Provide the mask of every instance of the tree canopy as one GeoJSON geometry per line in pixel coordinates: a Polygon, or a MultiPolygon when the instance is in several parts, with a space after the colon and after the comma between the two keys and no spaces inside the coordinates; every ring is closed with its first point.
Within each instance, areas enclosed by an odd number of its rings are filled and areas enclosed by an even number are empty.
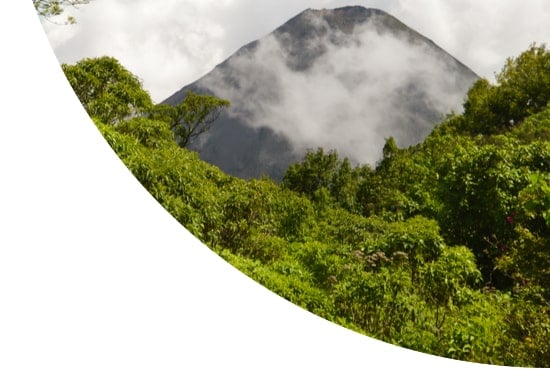
{"type": "Polygon", "coordinates": [[[143,88],[139,78],[127,70],[113,57],[104,56],[97,58],[86,58],[73,65],[63,64],[62,68],[73,89],[90,116],[109,124],[115,124],[129,118],[144,114],[151,110],[153,104],[149,95],[143,88]]]}
{"type": "Polygon", "coordinates": [[[465,110],[464,117],[466,124],[463,128],[468,130],[475,134],[492,134],[500,132],[522,122],[525,118],[546,108],[550,100],[550,52],[545,45],[532,44],[530,48],[515,58],[509,58],[500,73],[496,75],[496,85],[491,85],[487,79],[478,80],[469,92],[464,106],[465,110]]]}
{"type": "Polygon", "coordinates": [[[544,46],[533,46],[517,58],[508,60],[495,85],[483,79],[474,84],[466,97],[464,113],[448,116],[424,141],[412,147],[401,148],[389,137],[376,166],[356,165],[323,148],[308,152],[302,161],[291,165],[280,185],[267,178],[244,180],[224,174],[221,170],[200,160],[197,154],[183,147],[195,133],[207,128],[193,122],[207,122],[229,104],[224,100],[188,95],[186,101],[175,107],[163,105],[151,106],[135,76],[127,74],[113,59],[102,59],[91,66],[64,69],[106,140],[145,188],[188,230],[237,268],[286,299],[318,315],[353,330],[407,348],[455,359],[509,366],[550,367],[550,179],[550,84],[546,83],[548,53],[544,46]],[[130,99],[135,93],[144,99],[130,99]]]}
{"type": "Polygon", "coordinates": [[[90,116],[106,124],[118,124],[132,118],[143,117],[164,122],[171,129],[178,144],[184,148],[191,140],[206,132],[224,109],[230,105],[230,101],[207,95],[200,95],[190,91],[182,102],[175,106],[164,104],[153,104],[149,94],[143,87],[140,79],[120,64],[118,60],[112,57],[105,56],[97,58],[85,58],[72,65],[62,64],[63,71],[76,94],[90,116]]]}

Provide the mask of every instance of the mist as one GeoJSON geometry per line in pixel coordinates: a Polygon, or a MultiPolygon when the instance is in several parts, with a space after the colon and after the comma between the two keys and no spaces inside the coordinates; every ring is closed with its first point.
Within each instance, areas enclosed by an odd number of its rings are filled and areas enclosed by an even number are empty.
{"type": "MultiPolygon", "coordinates": [[[[304,51],[318,54],[311,65],[305,70],[295,67],[292,52],[282,37],[271,34],[259,40],[255,46],[233,58],[222,68],[216,68],[198,83],[216,95],[230,100],[233,106],[228,113],[254,128],[268,127],[289,140],[296,154],[303,156],[304,150],[322,147],[327,150],[335,150],[342,156],[347,156],[354,164],[365,163],[373,165],[380,159],[385,139],[392,136],[401,147],[419,143],[447,113],[461,111],[466,91],[474,80],[458,78],[456,66],[445,59],[429,44],[411,41],[390,33],[380,33],[376,17],[355,28],[351,35],[335,29],[309,41],[304,51]]],[[[310,18],[317,29],[329,28],[328,23],[311,11],[310,18]]]]}
{"type": "Polygon", "coordinates": [[[243,45],[264,36],[293,16],[307,8],[334,8],[353,4],[385,10],[419,32],[429,37],[480,75],[492,81],[495,72],[500,71],[506,58],[516,56],[528,48],[531,43],[550,43],[550,2],[546,0],[483,0],[443,0],[356,0],[352,2],[345,0],[167,0],[94,0],[87,5],[76,8],[67,7],[67,14],[77,18],[77,25],[63,27],[47,21],[43,23],[52,46],[60,62],[73,63],[85,57],[112,55],[143,80],[144,86],[158,103],[182,87],[200,78],[243,45]]]}

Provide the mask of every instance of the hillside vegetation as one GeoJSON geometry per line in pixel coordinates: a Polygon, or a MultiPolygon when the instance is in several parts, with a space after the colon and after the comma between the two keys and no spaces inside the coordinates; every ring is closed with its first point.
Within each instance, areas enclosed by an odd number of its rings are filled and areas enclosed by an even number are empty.
{"type": "MultiPolygon", "coordinates": [[[[464,114],[450,114],[420,145],[401,149],[388,137],[380,162],[374,168],[366,165],[354,167],[337,153],[320,149],[310,152],[302,161],[291,166],[280,185],[267,178],[246,180],[233,177],[200,160],[196,154],[178,145],[170,125],[142,94],[119,94],[116,85],[112,91],[113,111],[123,115],[91,114],[103,136],[139,181],[181,224],[235,267],[286,299],[322,317],[362,333],[407,348],[456,359],[486,363],[521,366],[550,367],[550,99],[550,52],[543,46],[532,46],[518,57],[508,60],[494,85],[482,78],[470,90],[464,104],[464,114]],[[133,100],[124,97],[136,96],[138,110],[127,110],[133,100]]],[[[64,67],[79,97],[83,98],[78,64],[64,67]]],[[[108,106],[87,100],[87,106],[108,106]]]]}

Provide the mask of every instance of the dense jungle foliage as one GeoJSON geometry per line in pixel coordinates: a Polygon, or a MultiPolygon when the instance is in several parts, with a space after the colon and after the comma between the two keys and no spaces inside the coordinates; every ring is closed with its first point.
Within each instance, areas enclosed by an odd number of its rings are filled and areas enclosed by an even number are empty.
{"type": "MultiPolygon", "coordinates": [[[[474,84],[465,99],[463,114],[449,114],[423,142],[413,147],[400,148],[389,137],[377,166],[352,166],[347,158],[340,158],[336,152],[319,149],[308,153],[302,162],[291,165],[280,185],[267,178],[243,180],[225,174],[176,142],[173,114],[169,107],[153,106],[138,80],[111,58],[91,59],[63,68],[106,140],[140,182],[183,226],[241,271],[288,300],[320,316],[354,330],[403,347],[455,359],[504,365],[550,367],[550,88],[550,52],[543,46],[533,45],[518,57],[509,59],[493,84],[483,78],[474,84]],[[97,78],[105,72],[117,74],[108,78],[97,78]],[[110,91],[104,96],[89,94],[95,91],[110,91]]],[[[202,101],[202,112],[215,111],[229,102],[213,99],[202,101]]],[[[194,116],[192,108],[177,107],[184,132],[186,115],[194,116]]]]}

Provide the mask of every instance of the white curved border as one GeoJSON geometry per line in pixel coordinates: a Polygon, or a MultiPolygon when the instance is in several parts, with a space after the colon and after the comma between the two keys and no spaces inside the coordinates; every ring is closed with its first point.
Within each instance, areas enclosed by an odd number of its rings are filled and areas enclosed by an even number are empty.
{"type": "Polygon", "coordinates": [[[145,191],[114,154],[93,125],[66,81],[29,0],[10,1],[0,27],[3,50],[1,73],[2,117],[0,147],[0,368],[311,368],[401,367],[414,368],[466,368],[478,366],[411,352],[358,335],[296,307],[258,285],[228,265],[190,235],[145,191]]]}

